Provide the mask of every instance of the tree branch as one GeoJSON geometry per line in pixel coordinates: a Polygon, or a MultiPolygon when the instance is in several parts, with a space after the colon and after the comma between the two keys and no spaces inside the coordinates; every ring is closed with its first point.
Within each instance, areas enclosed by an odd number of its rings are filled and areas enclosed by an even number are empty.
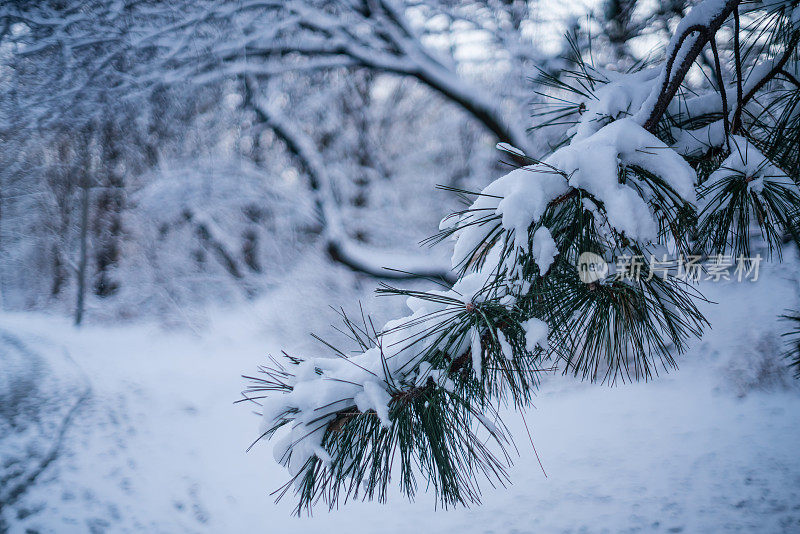
{"type": "Polygon", "coordinates": [[[773,64],[772,68],[754,84],[752,85],[744,95],[741,102],[737,107],[734,113],[732,124],[732,130],[735,134],[741,127],[741,116],[745,105],[754,97],[757,92],[776,76],[782,72],[784,67],[800,43],[800,32],[796,32],[793,36],[789,44],[778,62],[773,64]]]}
{"type": "Polygon", "coordinates": [[[309,184],[314,196],[315,205],[323,225],[326,251],[332,259],[356,271],[379,278],[394,279],[427,278],[440,278],[451,283],[455,281],[455,275],[447,264],[416,255],[408,255],[368,248],[353,242],[346,234],[340,214],[335,204],[330,178],[320,155],[310,138],[288,124],[276,113],[257,103],[253,97],[251,84],[246,84],[244,104],[253,110],[260,121],[271,129],[285,144],[290,153],[299,161],[309,180],[309,184]]]}
{"type": "Polygon", "coordinates": [[[729,142],[730,128],[728,110],[727,94],[721,68],[719,55],[716,43],[716,38],[712,37],[710,41],[712,51],[714,60],[714,66],[716,73],[717,81],[723,109],[723,121],[725,132],[725,137],[728,144],[728,148],[730,151],[730,140],[729,142]]]}
{"type": "MultiPolygon", "coordinates": [[[[662,73],[662,84],[654,103],[643,123],[643,127],[652,133],[677,92],[685,77],[695,60],[709,40],[713,37],[741,0],[728,0],[720,11],[709,20],[704,22],[692,23],[692,10],[684,20],[686,28],[679,27],[679,31],[670,43],[668,57],[662,73]],[[681,56],[685,42],[693,32],[698,34],[689,50],[681,56]],[[673,76],[673,68],[680,55],[680,63],[673,76]]],[[[698,9],[698,5],[693,9],[698,9]]]]}
{"type": "Polygon", "coordinates": [[[789,82],[793,84],[799,89],[800,89],[800,80],[793,75],[789,72],[785,70],[781,70],[779,74],[785,77],[789,82]]]}
{"type": "MultiPolygon", "coordinates": [[[[734,57],[736,73],[736,82],[737,110],[742,108],[743,104],[743,75],[739,37],[740,29],[740,19],[738,5],[733,13],[734,21],[734,57]]],[[[736,126],[734,122],[733,126],[736,126]]]]}

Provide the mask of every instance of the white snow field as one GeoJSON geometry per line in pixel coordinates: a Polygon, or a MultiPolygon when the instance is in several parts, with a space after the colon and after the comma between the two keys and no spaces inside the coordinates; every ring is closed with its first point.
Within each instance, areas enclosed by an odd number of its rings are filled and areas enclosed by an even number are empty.
{"type": "Polygon", "coordinates": [[[797,262],[792,260],[781,266],[763,266],[758,282],[705,283],[700,289],[715,303],[703,306],[713,326],[680,360],[680,368],[644,384],[589,385],[561,375],[545,376],[535,407],[525,415],[547,476],[542,475],[518,414],[507,414],[521,455],[510,472],[512,487],[485,487],[483,505],[469,509],[437,510],[423,485],[414,504],[393,493],[387,504],[353,502],[329,513],[322,504],[311,517],[291,517],[291,498],[276,505],[269,493],[285,482],[287,474],[274,462],[269,442],[244,451],[258,433],[259,419],[246,404],[233,404],[244,384],[239,374],[252,373],[268,354],[277,354],[290,337],[265,327],[277,314],[291,314],[302,325],[336,319],[331,312],[307,320],[312,302],[269,294],[256,303],[217,313],[199,332],[166,330],[156,325],[74,327],[65,319],[33,314],[1,314],[0,324],[0,388],[9,388],[8,378],[28,373],[21,399],[34,398],[46,413],[21,418],[16,432],[0,426],[0,495],[52,449],[53,459],[0,514],[0,529],[11,533],[46,532],[217,532],[369,533],[374,532],[542,533],[557,532],[800,532],[800,387],[783,366],[780,334],[785,327],[776,317],[798,303],[797,262]],[[57,422],[76,404],[75,414],[59,442],[57,422]],[[23,358],[41,362],[31,375],[20,363],[23,358]]]}

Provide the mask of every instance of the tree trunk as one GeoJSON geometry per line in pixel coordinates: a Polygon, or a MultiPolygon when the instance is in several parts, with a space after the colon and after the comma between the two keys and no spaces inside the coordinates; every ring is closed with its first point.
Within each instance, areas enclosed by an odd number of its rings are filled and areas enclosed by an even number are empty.
{"type": "Polygon", "coordinates": [[[89,164],[91,157],[89,154],[89,146],[84,147],[87,152],[86,164],[82,170],[81,183],[81,196],[80,245],[79,259],[77,271],[77,293],[75,313],[75,325],[78,326],[82,323],[84,311],[86,286],[88,245],[88,232],[90,200],[90,169],[89,164]]]}
{"type": "Polygon", "coordinates": [[[122,156],[117,141],[120,135],[111,123],[106,123],[103,128],[101,152],[103,165],[102,182],[103,187],[96,201],[92,219],[93,233],[93,251],[96,270],[93,291],[98,297],[107,297],[113,295],[119,288],[119,281],[113,278],[113,270],[119,261],[121,252],[122,212],[124,205],[124,176],[117,168],[122,156]]]}

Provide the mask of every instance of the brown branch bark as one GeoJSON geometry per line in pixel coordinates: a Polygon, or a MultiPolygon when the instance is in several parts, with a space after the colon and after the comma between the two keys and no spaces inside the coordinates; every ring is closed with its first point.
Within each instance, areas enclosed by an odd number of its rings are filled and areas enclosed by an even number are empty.
{"type": "Polygon", "coordinates": [[[688,28],[678,37],[665,66],[665,73],[661,91],[650,113],[643,126],[647,131],[653,132],[679,88],[692,65],[707,43],[716,33],[730,14],[738,5],[740,0],[728,0],[723,9],[706,25],[693,25],[688,28]],[[676,60],[682,49],[685,42],[693,32],[699,34],[673,75],[673,68],[676,60]]]}

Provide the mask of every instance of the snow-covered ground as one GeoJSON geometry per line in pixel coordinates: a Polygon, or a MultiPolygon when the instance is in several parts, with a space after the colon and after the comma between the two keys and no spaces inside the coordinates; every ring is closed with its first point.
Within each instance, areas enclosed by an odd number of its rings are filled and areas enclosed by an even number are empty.
{"type": "MultiPolygon", "coordinates": [[[[12,532],[331,532],[465,532],[800,532],[800,387],[781,366],[778,315],[798,304],[797,264],[763,270],[759,282],[705,284],[702,292],[720,304],[705,306],[714,328],[681,359],[681,369],[650,382],[612,387],[584,384],[559,375],[546,377],[535,407],[525,415],[547,475],[546,479],[536,462],[518,414],[507,415],[521,454],[511,472],[513,487],[485,489],[483,506],[437,512],[428,494],[411,504],[392,494],[387,504],[352,502],[332,513],[320,507],[312,518],[291,518],[291,501],[275,504],[269,493],[285,481],[286,473],[274,463],[268,443],[244,452],[257,434],[258,419],[245,404],[233,404],[244,384],[239,374],[252,372],[268,353],[277,353],[290,339],[270,328],[277,313],[294,317],[294,323],[309,325],[334,318],[331,312],[307,320],[316,303],[284,293],[269,295],[252,304],[218,313],[198,331],[166,330],[157,325],[71,327],[66,319],[30,314],[0,314],[0,364],[19,361],[23,353],[42,360],[42,379],[30,383],[54,413],[65,413],[88,386],[90,395],[80,403],[53,460],[16,503],[0,511],[0,529],[12,532]],[[72,392],[69,396],[50,383],[72,392]]],[[[24,456],[24,436],[0,435],[0,460],[24,456]]],[[[45,425],[29,431],[30,441],[53,444],[58,429],[45,425]]]]}

